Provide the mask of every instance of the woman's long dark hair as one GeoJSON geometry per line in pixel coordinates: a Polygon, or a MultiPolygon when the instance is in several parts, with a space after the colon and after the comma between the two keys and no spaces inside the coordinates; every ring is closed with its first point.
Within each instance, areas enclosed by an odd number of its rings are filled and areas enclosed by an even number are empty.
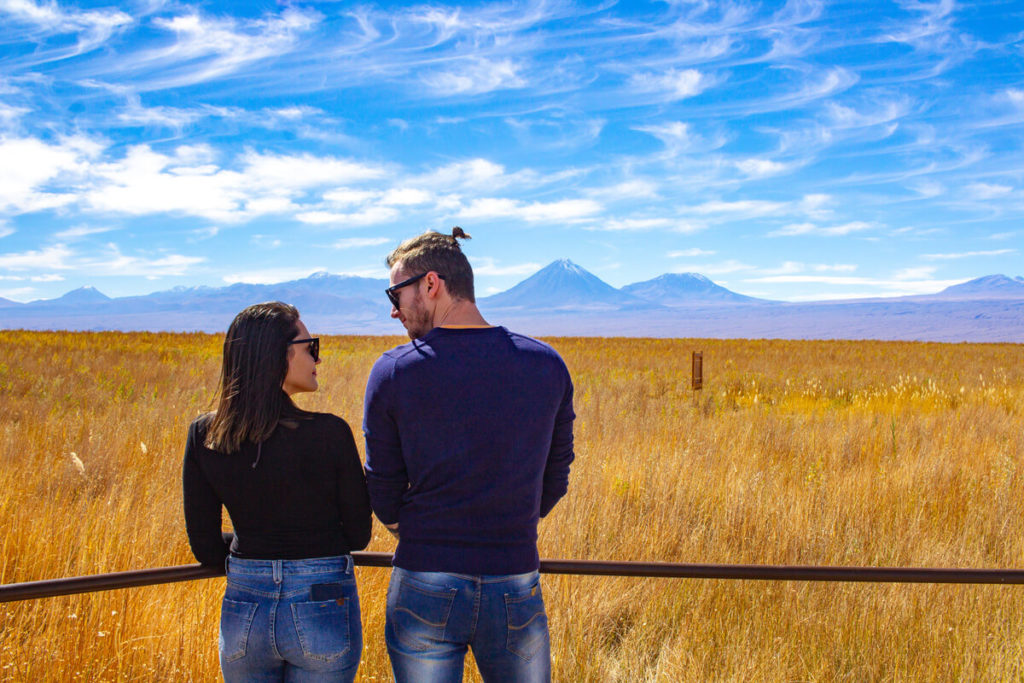
{"type": "Polygon", "coordinates": [[[266,302],[247,307],[238,314],[229,327],[224,343],[218,405],[207,430],[206,447],[225,453],[237,453],[245,442],[259,443],[267,439],[284,417],[303,414],[282,388],[288,369],[288,343],[297,335],[299,314],[295,307],[281,302],[266,302]]]}

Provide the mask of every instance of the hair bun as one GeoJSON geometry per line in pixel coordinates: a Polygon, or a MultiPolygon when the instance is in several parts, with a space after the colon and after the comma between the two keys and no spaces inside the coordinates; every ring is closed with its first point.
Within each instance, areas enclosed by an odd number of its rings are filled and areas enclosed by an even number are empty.
{"type": "Polygon", "coordinates": [[[452,236],[453,240],[462,239],[471,239],[471,236],[465,232],[462,228],[458,226],[454,226],[452,230],[452,236]]]}

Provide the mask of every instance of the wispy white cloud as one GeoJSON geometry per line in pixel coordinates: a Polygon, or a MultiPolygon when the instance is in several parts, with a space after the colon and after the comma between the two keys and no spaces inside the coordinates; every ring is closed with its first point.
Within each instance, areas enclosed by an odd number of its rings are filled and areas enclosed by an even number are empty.
{"type": "Polygon", "coordinates": [[[182,159],[156,152],[143,144],[130,149],[122,159],[90,168],[93,182],[82,198],[95,211],[143,215],[177,213],[199,216],[219,221],[235,222],[269,214],[292,213],[303,210],[295,201],[312,189],[335,183],[379,178],[385,174],[384,169],[334,157],[317,157],[310,154],[280,155],[249,151],[240,156],[238,170],[203,163],[196,165],[188,163],[192,148],[185,148],[186,158],[182,159]]]}
{"type": "Polygon", "coordinates": [[[123,11],[112,9],[81,10],[62,7],[56,2],[37,3],[30,0],[0,0],[0,15],[6,15],[6,22],[29,32],[27,36],[40,40],[48,36],[75,34],[78,39],[72,44],[50,49],[38,50],[24,61],[31,63],[43,63],[86,53],[105,42],[116,32],[124,29],[134,23],[133,17],[123,11]]]}
{"type": "Polygon", "coordinates": [[[17,288],[0,289],[0,297],[15,301],[24,302],[28,301],[36,291],[36,288],[32,287],[15,287],[17,288]]]}
{"type": "Polygon", "coordinates": [[[706,229],[707,225],[701,221],[685,220],[674,217],[650,217],[646,218],[611,218],[585,226],[589,230],[614,231],[642,231],[659,230],[683,233],[693,233],[706,229]]]}
{"type": "Polygon", "coordinates": [[[384,192],[379,201],[384,205],[409,206],[424,204],[433,201],[435,195],[422,189],[406,187],[395,187],[384,192]]]}
{"type": "Polygon", "coordinates": [[[714,250],[707,250],[699,248],[691,248],[687,249],[670,251],[666,254],[670,258],[693,257],[710,256],[718,253],[714,250]]]}
{"type": "Polygon", "coordinates": [[[505,117],[504,122],[510,126],[521,144],[539,150],[570,150],[588,146],[597,142],[607,122],[604,118],[591,117],[547,116],[532,115],[528,117],[505,117]]]}
{"type": "Polygon", "coordinates": [[[770,237],[787,236],[829,236],[834,237],[845,236],[855,233],[875,229],[879,227],[869,222],[859,221],[852,221],[846,223],[824,227],[808,222],[788,224],[777,230],[770,232],[766,235],[770,237]]]}
{"type": "Polygon", "coordinates": [[[833,128],[846,129],[871,127],[885,124],[889,124],[902,118],[910,112],[911,104],[908,98],[904,98],[883,102],[872,101],[870,105],[865,106],[859,109],[836,102],[829,102],[824,106],[829,115],[829,123],[833,128]]]}
{"type": "Polygon", "coordinates": [[[339,228],[359,227],[394,222],[400,215],[399,211],[390,207],[374,206],[353,212],[345,213],[326,211],[306,211],[295,214],[295,218],[301,222],[314,225],[320,225],[339,228]]]}
{"type": "Polygon", "coordinates": [[[0,270],[19,271],[31,271],[66,270],[74,267],[70,262],[75,253],[64,244],[53,244],[42,248],[13,253],[6,253],[0,254],[0,270]]]}
{"type": "Polygon", "coordinates": [[[933,276],[937,269],[935,266],[916,266],[900,269],[893,273],[893,278],[898,281],[917,280],[924,280],[933,276]]]}
{"type": "Polygon", "coordinates": [[[1018,249],[1001,249],[997,250],[968,251],[952,253],[945,253],[923,254],[921,258],[929,260],[955,260],[969,258],[1007,255],[1017,253],[1018,249]]]}
{"type": "Polygon", "coordinates": [[[231,273],[223,276],[222,281],[229,284],[239,283],[252,284],[271,284],[307,278],[314,273],[327,270],[324,266],[298,266],[296,267],[264,268],[253,271],[246,271],[231,273]]]}
{"type": "Polygon", "coordinates": [[[186,274],[192,266],[205,262],[207,258],[168,253],[153,256],[123,253],[120,247],[109,243],[103,253],[89,257],[83,257],[76,266],[77,270],[90,273],[107,275],[114,273],[120,276],[132,276],[153,279],[166,276],[180,276],[186,274]]]}
{"type": "Polygon", "coordinates": [[[464,60],[454,65],[452,69],[424,75],[422,79],[425,85],[437,94],[450,95],[475,95],[495,91],[522,88],[527,85],[526,79],[522,76],[520,67],[508,59],[496,61],[478,58],[464,60]]]}
{"type": "Polygon", "coordinates": [[[497,259],[490,257],[475,257],[470,259],[473,269],[475,275],[494,276],[523,275],[530,275],[538,271],[543,265],[533,262],[529,262],[506,265],[500,265],[497,259]]]}
{"type": "Polygon", "coordinates": [[[664,123],[634,127],[634,130],[647,133],[660,140],[671,155],[676,155],[684,153],[705,153],[723,147],[728,141],[725,135],[719,134],[707,137],[695,133],[689,123],[680,121],[670,121],[664,123]]]}
{"type": "Polygon", "coordinates": [[[816,273],[841,272],[853,272],[857,270],[858,266],[854,264],[808,264],[797,261],[785,261],[780,266],[760,269],[760,272],[764,277],[793,275],[810,271],[816,273]]]}
{"type": "Polygon", "coordinates": [[[332,247],[338,249],[353,249],[377,246],[392,243],[392,239],[386,237],[364,238],[353,237],[340,239],[331,244],[332,247]]]}
{"type": "Polygon", "coordinates": [[[457,188],[489,188],[502,187],[510,182],[506,175],[504,166],[482,158],[475,158],[470,160],[454,162],[412,179],[415,184],[431,187],[452,189],[457,188]]]}
{"type": "Polygon", "coordinates": [[[591,199],[568,199],[550,202],[525,202],[517,199],[503,198],[480,198],[472,201],[459,212],[460,217],[476,219],[483,218],[516,218],[530,222],[556,223],[563,222],[575,222],[601,212],[603,208],[601,204],[591,199]]]}
{"type": "Polygon", "coordinates": [[[712,84],[712,80],[695,69],[670,69],[663,72],[645,72],[632,74],[628,79],[627,88],[634,93],[650,94],[666,101],[680,100],[700,94],[712,84]]]}
{"type": "Polygon", "coordinates": [[[733,201],[713,200],[693,206],[690,210],[700,215],[725,215],[749,217],[760,217],[777,215],[791,210],[791,205],[785,202],[766,200],[739,200],[733,201]]]}
{"type": "Polygon", "coordinates": [[[722,275],[746,271],[756,270],[756,266],[733,259],[728,259],[721,262],[680,265],[672,268],[672,272],[678,273],[697,272],[706,275],[722,275]]]}
{"type": "Polygon", "coordinates": [[[918,49],[935,52],[950,51],[951,43],[959,37],[955,30],[953,12],[956,5],[955,0],[938,0],[931,2],[920,0],[900,0],[899,4],[904,9],[918,15],[912,20],[902,19],[898,25],[894,24],[884,36],[885,40],[908,44],[918,49]]]}
{"type": "Polygon", "coordinates": [[[325,112],[321,109],[317,107],[305,106],[290,106],[285,107],[266,109],[265,113],[270,117],[283,120],[291,121],[295,121],[323,115],[325,112]]]}
{"type": "Polygon", "coordinates": [[[27,212],[63,206],[76,200],[72,191],[50,190],[51,183],[62,178],[76,178],[86,170],[89,160],[99,151],[92,142],[80,137],[66,139],[60,143],[52,144],[33,138],[0,138],[0,211],[27,212]]]}
{"type": "Polygon", "coordinates": [[[293,50],[300,36],[314,27],[322,17],[317,13],[288,7],[279,15],[268,15],[261,19],[245,20],[226,17],[210,17],[196,13],[154,18],[153,26],[174,35],[175,39],[170,45],[136,53],[129,62],[119,67],[110,64],[111,71],[126,71],[143,76],[135,83],[139,90],[165,89],[200,83],[222,77],[249,65],[293,50]]]}
{"type": "Polygon", "coordinates": [[[12,275],[0,275],[0,281],[13,281],[20,282],[27,281],[43,283],[63,281],[65,279],[62,275],[50,273],[49,273],[30,276],[12,275]]]}
{"type": "Polygon", "coordinates": [[[748,158],[734,162],[736,168],[749,177],[766,177],[780,174],[785,172],[792,168],[790,164],[774,161],[769,159],[753,158],[748,158]]]}
{"type": "Polygon", "coordinates": [[[608,201],[635,199],[658,199],[660,186],[654,181],[646,179],[635,178],[612,185],[588,188],[585,192],[588,196],[608,201]]]}
{"type": "Polygon", "coordinates": [[[914,273],[905,271],[888,278],[878,278],[854,276],[806,275],[773,275],[749,278],[745,278],[743,282],[763,284],[781,284],[822,285],[834,287],[848,287],[869,288],[853,291],[842,292],[818,291],[806,296],[793,296],[790,300],[819,300],[869,297],[874,296],[897,296],[934,293],[964,280],[931,279],[930,273],[924,272],[914,273]]]}
{"type": "Polygon", "coordinates": [[[362,204],[370,201],[379,195],[377,192],[369,190],[362,190],[345,187],[341,187],[323,193],[322,198],[327,202],[342,207],[362,204]]]}
{"type": "Polygon", "coordinates": [[[1014,188],[1010,186],[988,183],[972,183],[967,185],[965,189],[968,195],[973,199],[984,200],[996,199],[1006,197],[1010,195],[1014,192],[1014,188]]]}
{"type": "Polygon", "coordinates": [[[79,225],[54,233],[53,238],[62,242],[74,241],[88,236],[110,232],[116,228],[104,226],[99,226],[79,225]]]}
{"type": "Polygon", "coordinates": [[[77,251],[62,243],[56,243],[43,248],[14,253],[0,254],[0,271],[22,272],[27,271],[45,272],[60,271],[66,273],[74,272],[79,275],[106,276],[113,275],[151,278],[160,276],[185,274],[191,266],[203,262],[206,258],[167,253],[154,255],[142,254],[125,254],[116,244],[108,244],[94,252],[77,251]]]}
{"type": "Polygon", "coordinates": [[[24,107],[20,107],[0,102],[0,125],[8,126],[21,117],[31,112],[31,109],[24,107]]]}

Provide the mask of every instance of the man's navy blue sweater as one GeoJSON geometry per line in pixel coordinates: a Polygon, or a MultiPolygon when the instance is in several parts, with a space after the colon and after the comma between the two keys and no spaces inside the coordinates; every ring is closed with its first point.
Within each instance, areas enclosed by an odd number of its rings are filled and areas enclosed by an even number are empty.
{"type": "Polygon", "coordinates": [[[368,381],[364,411],[367,480],[372,507],[383,524],[399,523],[400,538],[393,565],[409,570],[492,575],[524,573],[538,569],[537,523],[567,491],[569,470],[573,457],[573,388],[567,368],[558,354],[548,345],[500,327],[468,329],[435,328],[422,338],[387,351],[374,365],[368,381]]]}

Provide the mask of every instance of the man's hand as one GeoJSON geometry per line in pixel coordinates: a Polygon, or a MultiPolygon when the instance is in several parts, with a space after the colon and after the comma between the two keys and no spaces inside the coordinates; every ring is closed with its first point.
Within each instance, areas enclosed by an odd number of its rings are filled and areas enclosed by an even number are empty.
{"type": "Polygon", "coordinates": [[[392,524],[386,524],[384,525],[387,529],[396,539],[399,538],[399,523],[394,523],[392,524]]]}

